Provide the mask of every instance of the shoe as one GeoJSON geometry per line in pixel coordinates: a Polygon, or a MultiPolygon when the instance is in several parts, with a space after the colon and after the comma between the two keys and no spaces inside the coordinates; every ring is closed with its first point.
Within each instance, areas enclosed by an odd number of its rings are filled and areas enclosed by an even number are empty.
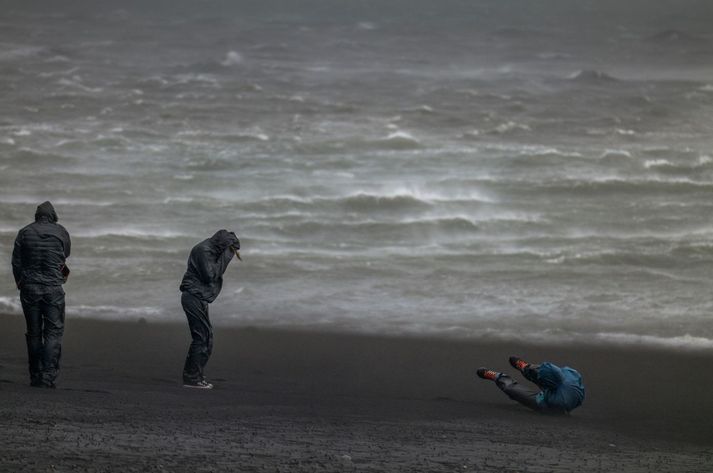
{"type": "Polygon", "coordinates": [[[500,373],[483,367],[481,367],[476,372],[479,378],[486,379],[494,381],[500,376],[500,373]]]}
{"type": "Polygon", "coordinates": [[[214,386],[210,383],[205,380],[199,380],[201,381],[191,382],[184,382],[183,387],[187,388],[204,389],[213,389],[214,386]]]}
{"type": "Polygon", "coordinates": [[[509,361],[510,365],[520,371],[525,370],[523,369],[529,365],[529,363],[516,356],[515,356],[514,355],[509,357],[509,361]]]}

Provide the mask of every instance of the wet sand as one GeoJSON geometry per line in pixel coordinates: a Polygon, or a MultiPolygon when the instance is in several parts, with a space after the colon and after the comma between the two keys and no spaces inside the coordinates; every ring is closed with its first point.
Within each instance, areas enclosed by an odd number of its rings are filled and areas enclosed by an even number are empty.
{"type": "Polygon", "coordinates": [[[0,471],[173,472],[245,471],[270,472],[318,471],[459,472],[713,472],[713,377],[710,370],[713,354],[616,348],[516,346],[499,342],[387,338],[322,333],[217,327],[215,350],[206,374],[217,386],[212,392],[182,389],[179,376],[189,339],[187,327],[179,324],[149,324],[67,320],[61,376],[56,391],[28,387],[23,319],[0,315],[0,471]],[[506,357],[516,353],[535,362],[544,359],[576,367],[583,373],[587,389],[585,405],[565,418],[535,414],[507,399],[493,384],[474,378],[478,365],[511,371],[506,357]]]}

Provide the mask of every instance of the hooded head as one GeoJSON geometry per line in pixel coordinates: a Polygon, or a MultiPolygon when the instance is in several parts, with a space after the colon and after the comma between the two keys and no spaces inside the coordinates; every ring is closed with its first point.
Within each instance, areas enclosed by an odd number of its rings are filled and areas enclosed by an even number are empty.
{"type": "Polygon", "coordinates": [[[58,220],[58,217],[54,208],[49,201],[45,201],[37,207],[35,215],[35,221],[39,221],[45,219],[50,222],[55,224],[58,220]]]}
{"type": "Polygon", "coordinates": [[[240,244],[238,239],[234,232],[230,232],[224,229],[221,229],[214,234],[210,239],[212,245],[218,252],[222,252],[226,250],[229,246],[233,246],[236,250],[240,250],[240,244]]]}

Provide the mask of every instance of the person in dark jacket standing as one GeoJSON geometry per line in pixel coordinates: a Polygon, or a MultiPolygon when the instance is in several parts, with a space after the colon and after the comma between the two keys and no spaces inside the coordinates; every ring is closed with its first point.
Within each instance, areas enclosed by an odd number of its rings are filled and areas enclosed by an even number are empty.
{"type": "Polygon", "coordinates": [[[20,293],[21,302],[27,325],[26,341],[28,350],[30,381],[31,386],[53,388],[58,374],[65,315],[65,293],[61,285],[66,281],[69,271],[66,265],[66,258],[70,257],[71,243],[67,230],[61,225],[57,223],[58,217],[51,203],[47,201],[38,206],[35,215],[35,221],[20,230],[15,241],[12,257],[12,265],[14,278],[20,293]]]}
{"type": "Polygon", "coordinates": [[[180,286],[182,306],[187,318],[192,338],[183,370],[184,387],[207,389],[212,389],[213,385],[204,378],[204,368],[211,356],[213,345],[213,334],[207,306],[214,301],[222,289],[223,275],[233,256],[239,257],[240,242],[235,233],[222,229],[209,238],[199,243],[192,248],[187,264],[187,268],[180,286]]]}

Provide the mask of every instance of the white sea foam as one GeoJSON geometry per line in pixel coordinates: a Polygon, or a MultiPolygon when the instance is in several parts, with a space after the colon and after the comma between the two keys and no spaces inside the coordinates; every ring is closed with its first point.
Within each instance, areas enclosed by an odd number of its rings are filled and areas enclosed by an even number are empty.
{"type": "Polygon", "coordinates": [[[428,105],[423,104],[425,105],[421,105],[414,108],[404,110],[404,112],[418,113],[422,113],[429,114],[434,112],[434,108],[428,105]]]}
{"type": "Polygon", "coordinates": [[[72,74],[79,70],[79,67],[75,67],[65,70],[46,72],[38,74],[39,77],[47,78],[52,77],[60,76],[64,76],[72,74]]]}
{"type": "MultiPolygon", "coordinates": [[[[315,202],[315,198],[308,197],[304,197],[292,195],[281,194],[277,194],[272,196],[259,199],[254,202],[259,203],[265,203],[273,201],[287,201],[297,203],[307,204],[315,202]]],[[[217,199],[223,200],[224,196],[220,195],[216,195],[217,199]]]]}
{"type": "Polygon", "coordinates": [[[176,84],[188,84],[193,83],[206,84],[212,86],[216,88],[220,87],[219,81],[214,75],[201,73],[183,73],[174,76],[176,84]]]}
{"type": "Polygon", "coordinates": [[[223,140],[235,140],[239,141],[246,140],[269,141],[271,137],[258,128],[257,128],[252,130],[237,130],[233,132],[225,131],[226,132],[221,132],[198,130],[186,130],[178,132],[176,135],[180,137],[186,137],[200,139],[207,139],[212,140],[216,139],[223,140]]]}
{"type": "Polygon", "coordinates": [[[653,160],[646,160],[644,163],[644,167],[648,169],[658,167],[664,167],[673,166],[673,163],[665,159],[657,159],[653,160]]]}
{"type": "MultiPolygon", "coordinates": [[[[114,202],[100,199],[79,198],[61,197],[54,198],[49,197],[54,205],[69,206],[88,206],[107,207],[115,204],[114,202]]],[[[47,199],[47,195],[39,197],[18,195],[7,195],[3,196],[0,196],[0,203],[6,204],[25,205],[37,205],[47,199]]]]}
{"type": "Polygon", "coordinates": [[[178,203],[190,203],[195,201],[195,198],[186,196],[177,196],[173,197],[168,197],[164,198],[162,202],[165,204],[178,203]]]}
{"type": "Polygon", "coordinates": [[[531,131],[530,126],[512,121],[508,121],[500,124],[491,130],[494,133],[503,134],[515,131],[531,131]]]}
{"type": "Polygon", "coordinates": [[[688,334],[677,336],[669,336],[645,335],[628,333],[608,332],[589,333],[571,332],[564,333],[558,330],[529,331],[525,333],[519,331],[504,329],[469,330],[471,327],[458,325],[454,332],[461,337],[463,333],[472,338],[478,338],[482,337],[491,339],[524,341],[535,344],[559,344],[570,345],[574,344],[595,345],[637,346],[677,350],[706,351],[713,350],[713,340],[705,337],[698,337],[688,334]]]}
{"type": "Polygon", "coordinates": [[[99,87],[89,87],[81,83],[81,78],[78,76],[73,76],[72,79],[68,79],[64,78],[57,81],[57,84],[62,85],[67,87],[71,87],[85,92],[94,93],[98,93],[103,91],[103,88],[99,87]]]}
{"type": "Polygon", "coordinates": [[[699,181],[684,177],[648,177],[645,179],[627,178],[622,176],[601,176],[583,179],[583,178],[572,176],[561,182],[569,185],[588,184],[618,184],[630,186],[663,185],[682,185],[694,187],[706,188],[713,187],[713,181],[699,181]]]}
{"type": "Polygon", "coordinates": [[[383,188],[379,191],[374,191],[362,190],[349,193],[345,198],[365,197],[393,199],[400,198],[409,198],[429,203],[433,203],[459,201],[470,201],[487,202],[491,203],[496,201],[493,197],[475,189],[451,189],[447,191],[430,190],[415,186],[410,187],[397,184],[383,188]]]}
{"type": "Polygon", "coordinates": [[[165,313],[162,308],[149,306],[143,307],[130,307],[107,305],[79,305],[75,306],[69,305],[66,310],[68,315],[73,316],[93,318],[104,318],[121,320],[125,320],[134,318],[159,317],[165,313]]]}
{"type": "MultiPolygon", "coordinates": [[[[257,203],[267,203],[283,201],[304,204],[314,204],[324,202],[338,202],[348,200],[396,200],[400,199],[426,203],[467,202],[477,202],[492,203],[497,201],[493,196],[475,189],[452,189],[447,191],[435,190],[429,190],[417,187],[410,187],[396,184],[378,190],[370,189],[355,189],[344,194],[330,195],[314,195],[309,197],[286,194],[279,194],[251,201],[244,201],[246,205],[257,203]]],[[[220,193],[210,195],[220,201],[235,196],[226,196],[220,193]]]]}
{"type": "Polygon", "coordinates": [[[190,174],[176,174],[172,176],[172,178],[177,180],[186,181],[194,179],[194,175],[190,174]]]}
{"type": "Polygon", "coordinates": [[[45,61],[45,62],[50,63],[63,63],[71,61],[66,56],[60,55],[55,55],[45,61]]]}
{"type": "Polygon", "coordinates": [[[667,337],[661,336],[621,333],[603,332],[592,335],[599,341],[629,346],[633,345],[637,345],[659,347],[674,349],[707,350],[713,350],[713,340],[708,338],[693,336],[689,334],[678,336],[667,337]]]}
{"type": "Polygon", "coordinates": [[[423,217],[409,218],[404,218],[397,221],[401,224],[442,223],[459,221],[476,226],[481,223],[494,222],[505,222],[534,223],[542,221],[542,216],[538,214],[531,214],[523,212],[478,212],[473,215],[469,215],[462,213],[438,212],[440,213],[431,213],[423,217]]]}
{"type": "Polygon", "coordinates": [[[3,44],[0,50],[0,61],[13,60],[37,55],[45,50],[44,47],[9,44],[3,44]]]}
{"type": "Polygon", "coordinates": [[[0,296],[0,313],[7,314],[17,315],[22,314],[22,307],[20,302],[20,298],[16,296],[12,297],[4,296],[0,296]]]}
{"type": "Polygon", "coordinates": [[[564,151],[556,148],[532,147],[524,147],[521,154],[539,156],[551,156],[574,157],[580,157],[584,156],[581,153],[573,151],[564,151]]]}
{"type": "Polygon", "coordinates": [[[136,227],[126,226],[121,227],[94,229],[74,231],[73,236],[80,238],[122,237],[153,239],[175,238],[185,236],[188,234],[176,231],[164,229],[151,229],[136,227]]]}
{"type": "Polygon", "coordinates": [[[477,129],[472,129],[472,130],[464,132],[462,135],[463,138],[476,138],[480,137],[482,133],[481,130],[477,129]]]}
{"type": "Polygon", "coordinates": [[[243,63],[243,58],[241,54],[236,51],[229,51],[221,62],[221,66],[222,65],[226,67],[237,66],[243,63]]]}
{"type": "Polygon", "coordinates": [[[62,139],[57,142],[54,145],[55,148],[60,148],[71,144],[78,143],[78,141],[77,140],[69,139],[62,139]]]}
{"type": "Polygon", "coordinates": [[[626,150],[620,149],[605,149],[600,156],[600,158],[616,158],[618,157],[631,158],[632,156],[631,152],[626,150]]]}
{"type": "Polygon", "coordinates": [[[402,131],[396,131],[391,133],[385,138],[387,141],[398,142],[406,144],[408,143],[413,144],[419,144],[419,140],[412,135],[406,132],[402,131]]]}
{"type": "Polygon", "coordinates": [[[312,176],[319,177],[344,178],[349,179],[353,179],[355,176],[355,174],[351,172],[341,171],[316,170],[312,172],[312,176]]]}

